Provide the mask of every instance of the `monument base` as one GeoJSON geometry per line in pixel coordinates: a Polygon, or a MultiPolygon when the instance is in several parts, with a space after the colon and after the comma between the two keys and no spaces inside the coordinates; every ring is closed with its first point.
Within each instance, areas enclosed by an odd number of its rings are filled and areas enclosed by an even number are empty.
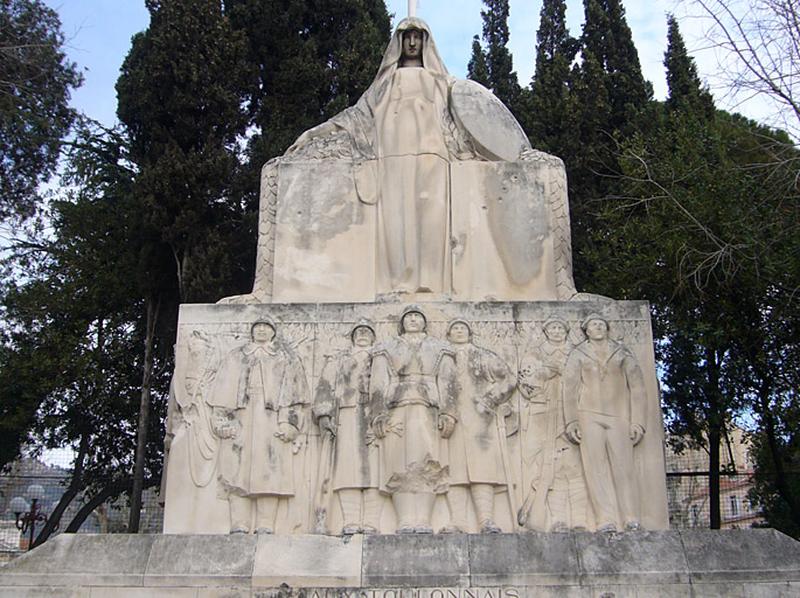
{"type": "Polygon", "coordinates": [[[337,537],[314,535],[287,536],[221,535],[60,535],[0,569],[0,597],[142,597],[165,596],[189,597],[416,598],[494,598],[571,597],[712,596],[716,597],[797,596],[800,592],[800,544],[775,530],[693,530],[598,534],[594,533],[337,537]]]}

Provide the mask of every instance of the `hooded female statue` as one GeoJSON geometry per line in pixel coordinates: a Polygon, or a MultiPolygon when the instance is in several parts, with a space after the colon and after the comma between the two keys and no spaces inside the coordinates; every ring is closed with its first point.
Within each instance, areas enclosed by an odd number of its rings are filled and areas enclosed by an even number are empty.
{"type": "Polygon", "coordinates": [[[374,80],[355,105],[302,134],[283,156],[272,159],[262,170],[256,273],[252,293],[222,299],[222,303],[244,303],[342,301],[375,301],[402,295],[404,300],[566,300],[576,295],[572,274],[569,216],[564,165],[558,158],[532,150],[524,131],[509,110],[488,90],[476,82],[459,80],[448,75],[427,24],[414,16],[400,22],[387,47],[374,80]]]}
{"type": "Polygon", "coordinates": [[[379,293],[429,293],[440,295],[451,290],[451,266],[448,248],[450,232],[449,228],[450,198],[449,164],[451,160],[475,157],[467,138],[454,122],[448,108],[448,93],[454,78],[450,77],[438,53],[428,25],[418,18],[409,17],[399,24],[387,48],[375,80],[355,105],[302,135],[288,151],[287,156],[302,151],[308,146],[338,133],[347,132],[356,160],[360,160],[355,173],[356,185],[360,200],[369,204],[378,203],[376,285],[379,293]]]}

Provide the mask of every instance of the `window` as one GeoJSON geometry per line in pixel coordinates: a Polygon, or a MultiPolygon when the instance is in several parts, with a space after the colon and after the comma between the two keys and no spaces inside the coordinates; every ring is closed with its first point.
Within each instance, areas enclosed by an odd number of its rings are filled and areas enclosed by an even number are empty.
{"type": "Polygon", "coordinates": [[[729,496],[730,502],[730,507],[731,517],[735,517],[739,516],[740,512],[740,506],[739,497],[735,495],[729,496]]]}

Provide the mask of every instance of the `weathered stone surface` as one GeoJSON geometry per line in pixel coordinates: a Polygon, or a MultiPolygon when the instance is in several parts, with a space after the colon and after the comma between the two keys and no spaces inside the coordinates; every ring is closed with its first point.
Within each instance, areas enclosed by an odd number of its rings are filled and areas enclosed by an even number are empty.
{"type": "Polygon", "coordinates": [[[150,556],[142,585],[155,587],[186,586],[188,580],[193,580],[191,585],[208,586],[227,586],[241,584],[249,585],[253,574],[257,537],[250,535],[202,535],[190,536],[165,535],[156,537],[150,550],[150,556]]]}
{"type": "Polygon", "coordinates": [[[116,586],[134,586],[141,585],[150,554],[150,548],[156,536],[69,534],[60,534],[37,549],[21,556],[0,569],[0,586],[43,586],[51,584],[70,587],[99,585],[116,586]]]}
{"type": "Polygon", "coordinates": [[[91,588],[85,587],[74,587],[70,588],[53,586],[45,586],[41,587],[24,587],[0,588],[0,598],[91,598],[91,588]]]}
{"type": "Polygon", "coordinates": [[[574,535],[583,585],[612,585],[628,584],[635,585],[680,584],[689,582],[689,571],[678,533],[670,532],[645,532],[610,534],[597,534],[583,533],[574,535]]]}
{"type": "MultiPolygon", "coordinates": [[[[358,513],[360,502],[353,509],[337,495],[340,488],[374,488],[381,484],[380,509],[372,524],[383,533],[392,533],[401,526],[387,484],[399,462],[389,450],[403,434],[396,425],[403,410],[381,405],[381,388],[404,388],[394,366],[383,373],[384,383],[369,380],[388,356],[403,364],[409,353],[400,333],[399,321],[408,303],[344,304],[186,305],[181,308],[177,346],[174,397],[170,409],[168,432],[172,437],[166,485],[165,531],[169,533],[224,533],[233,528],[219,459],[231,457],[230,440],[218,436],[216,378],[232,371],[225,360],[239,354],[239,364],[251,359],[251,327],[254,322],[269,320],[276,324],[275,357],[258,362],[271,363],[284,355],[302,363],[291,371],[304,371],[305,384],[293,384],[292,404],[298,436],[283,459],[294,473],[293,494],[281,496],[274,530],[278,535],[317,532],[339,533],[346,524],[368,523],[358,513]],[[338,469],[332,469],[330,440],[324,438],[319,426],[320,409],[313,413],[316,395],[332,385],[334,395],[348,389],[360,395],[357,400],[370,414],[362,426],[353,416],[339,447],[352,452],[377,444],[382,458],[364,454],[360,464],[370,463],[370,475],[359,481],[341,482],[338,469]],[[372,365],[364,363],[356,380],[334,382],[343,371],[323,373],[326,367],[351,361],[353,349],[351,331],[363,317],[374,323],[372,365]],[[374,425],[382,416],[394,431],[382,439],[374,425]],[[337,475],[329,491],[322,491],[331,472],[337,475]],[[353,521],[344,521],[343,510],[356,513],[353,521]],[[373,475],[378,462],[383,470],[382,477],[373,475]]],[[[518,531],[517,516],[522,506],[540,512],[554,505],[540,505],[531,489],[538,486],[542,470],[526,443],[540,433],[530,426],[541,395],[541,384],[521,371],[545,342],[544,324],[557,316],[568,329],[564,350],[568,352],[586,340],[580,324],[592,311],[603,314],[614,347],[622,346],[643,372],[643,384],[638,384],[635,398],[643,410],[645,436],[633,449],[637,501],[632,508],[645,530],[668,527],[662,425],[647,304],[643,302],[573,302],[465,303],[420,303],[425,322],[426,354],[433,359],[424,372],[402,371],[402,375],[433,376],[428,394],[437,417],[455,409],[455,431],[447,437],[431,420],[407,437],[424,430],[430,453],[440,470],[449,463],[452,486],[487,483],[495,486],[494,500],[480,514],[475,506],[488,503],[473,493],[460,508],[458,500],[436,499],[429,524],[435,532],[449,525],[478,532],[487,517],[504,532],[518,531]],[[484,460],[465,459],[474,444],[488,432],[495,439],[484,460]],[[460,319],[469,331],[470,343],[460,345],[448,336],[449,325],[460,319]],[[460,346],[470,352],[455,360],[459,385],[449,385],[444,371],[433,374],[435,367],[451,366],[460,346]],[[491,459],[495,471],[468,472],[491,459]],[[501,435],[495,408],[507,410],[501,435]],[[517,431],[513,422],[517,414],[526,417],[517,431]],[[522,383],[535,387],[531,392],[519,390],[522,383]],[[474,405],[475,397],[486,406],[474,405]],[[472,463],[465,474],[465,461],[472,463]]],[[[595,517],[565,519],[563,527],[596,529],[595,517]]],[[[550,392],[551,411],[562,412],[561,392],[550,392]]],[[[230,399],[247,387],[230,375],[230,399]]],[[[558,522],[552,513],[543,527],[528,525],[532,529],[550,530],[558,522]]],[[[563,434],[563,420],[548,432],[550,439],[563,434]]],[[[584,476],[579,456],[574,479],[582,485],[584,476]]],[[[244,421],[234,410],[228,408],[228,423],[244,421]]],[[[277,386],[257,397],[284,396],[277,386]]],[[[432,492],[445,492],[447,487],[432,483],[432,492]]],[[[347,456],[334,454],[337,463],[346,462],[347,456]]],[[[580,502],[584,511],[590,510],[586,497],[580,502]]],[[[628,520],[619,516],[618,529],[628,520]]],[[[259,468],[255,450],[252,463],[259,468]]],[[[250,531],[261,526],[251,521],[250,531]]]]}
{"type": "MultiPolygon", "coordinates": [[[[800,583],[795,582],[751,583],[734,582],[730,583],[702,583],[694,582],[690,588],[693,597],[702,598],[796,598],[800,593],[800,583]]],[[[681,596],[688,595],[685,591],[681,596]]]]}
{"type": "Polygon", "coordinates": [[[263,535],[258,538],[258,545],[253,572],[252,583],[254,587],[275,588],[285,584],[291,587],[321,586],[326,587],[358,587],[361,583],[362,538],[358,536],[352,537],[298,536],[283,537],[263,535]]]}
{"type": "Polygon", "coordinates": [[[463,161],[451,165],[452,190],[458,207],[452,211],[453,299],[461,301],[489,301],[526,300],[545,301],[566,299],[559,290],[554,257],[557,251],[554,229],[558,215],[553,213],[552,194],[559,194],[563,165],[531,162],[508,163],[463,161]]]}
{"type": "Polygon", "coordinates": [[[397,536],[389,535],[369,536],[365,538],[362,568],[362,587],[461,587],[470,585],[468,537],[460,533],[453,535],[417,535],[397,536]]]}
{"type": "Polygon", "coordinates": [[[248,588],[197,588],[197,598],[249,598],[260,595],[259,593],[248,588]]]}
{"type": "Polygon", "coordinates": [[[274,301],[300,303],[324,299],[330,301],[371,301],[375,299],[375,250],[376,210],[374,205],[369,205],[359,200],[353,173],[356,167],[350,160],[326,160],[314,162],[285,162],[278,170],[277,210],[276,217],[274,301]]]}
{"type": "Polygon", "coordinates": [[[526,534],[509,534],[469,536],[470,560],[470,579],[472,584],[478,586],[538,586],[579,584],[579,568],[574,534],[558,534],[528,533],[526,534]]]}
{"type": "Polygon", "coordinates": [[[163,588],[122,587],[97,587],[91,589],[90,598],[196,598],[198,595],[198,589],[193,587],[179,588],[175,587],[163,588]]]}
{"type": "Polygon", "coordinates": [[[460,124],[470,135],[474,143],[479,146],[481,154],[492,159],[510,161],[515,161],[523,150],[530,148],[530,143],[522,128],[513,115],[500,100],[481,84],[470,80],[459,80],[453,84],[450,92],[453,114],[460,124]]]}
{"type": "Polygon", "coordinates": [[[692,579],[701,583],[722,582],[730,582],[752,579],[757,571],[760,579],[800,582],[800,544],[784,534],[770,529],[752,529],[750,530],[721,530],[714,533],[698,530],[681,530],[680,534],[692,579]]]}

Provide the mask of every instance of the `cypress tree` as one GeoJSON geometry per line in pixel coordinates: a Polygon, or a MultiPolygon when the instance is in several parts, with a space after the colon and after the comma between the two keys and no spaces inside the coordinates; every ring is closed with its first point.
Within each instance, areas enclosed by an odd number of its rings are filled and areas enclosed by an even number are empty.
{"type": "Polygon", "coordinates": [[[139,169],[135,190],[156,236],[165,246],[164,254],[172,257],[170,267],[181,300],[215,300],[224,288],[224,281],[209,280],[217,277],[226,278],[223,247],[218,255],[211,255],[216,244],[209,243],[209,235],[227,221],[232,205],[230,190],[237,167],[237,140],[246,130],[247,116],[243,108],[245,93],[255,75],[245,59],[245,39],[233,30],[223,14],[219,0],[147,0],[151,21],[148,30],[135,36],[117,84],[119,118],[129,131],[131,159],[139,169]]]}
{"type": "Polygon", "coordinates": [[[479,83],[487,88],[491,86],[489,78],[488,68],[486,62],[486,56],[480,42],[478,35],[474,35],[472,45],[472,54],[468,66],[468,78],[479,83]]]}
{"type": "MultiPolygon", "coordinates": [[[[483,39],[486,47],[484,52],[488,82],[487,87],[507,106],[514,112],[518,111],[518,104],[521,92],[516,73],[513,70],[513,60],[510,52],[507,47],[509,36],[508,24],[509,8],[508,0],[483,0],[485,9],[481,10],[483,39]]],[[[473,52],[476,47],[473,42],[473,52]]]]}
{"type": "MultiPolygon", "coordinates": [[[[235,32],[222,12],[219,0],[146,0],[151,17],[149,29],[135,36],[117,84],[118,114],[130,137],[130,157],[138,169],[132,193],[143,215],[140,234],[144,240],[138,282],[143,302],[142,327],[145,339],[140,406],[129,531],[138,531],[148,433],[160,434],[150,423],[151,397],[157,374],[154,368],[157,336],[173,337],[178,302],[216,300],[227,286],[231,270],[228,245],[235,232],[230,230],[231,184],[238,165],[236,150],[238,137],[243,134],[248,121],[242,108],[251,74],[245,55],[244,38],[235,32]]],[[[162,346],[171,347],[168,339],[162,346]]]]}
{"type": "Polygon", "coordinates": [[[607,132],[622,131],[629,134],[636,129],[640,115],[652,97],[652,87],[643,77],[637,51],[633,42],[631,31],[626,21],[624,8],[619,0],[584,0],[585,12],[585,20],[582,38],[582,53],[592,53],[605,73],[604,82],[610,105],[610,118],[607,124],[607,132]]]}
{"type": "MultiPolygon", "coordinates": [[[[248,94],[251,118],[250,124],[255,130],[248,147],[249,164],[245,177],[257,186],[260,167],[272,157],[279,155],[304,131],[316,125],[356,102],[374,77],[390,34],[390,19],[383,0],[294,0],[288,3],[282,0],[229,0],[225,5],[234,26],[245,34],[248,44],[248,60],[258,72],[258,80],[248,94]]],[[[250,186],[248,190],[252,199],[257,188],[250,186]]]]}
{"type": "Polygon", "coordinates": [[[676,19],[673,15],[668,15],[668,46],[665,54],[664,63],[669,94],[666,103],[667,110],[673,112],[678,110],[694,112],[699,116],[705,118],[713,118],[715,111],[714,103],[710,93],[703,86],[699,78],[694,60],[688,53],[676,19]]]}
{"type": "Polygon", "coordinates": [[[574,149],[574,121],[571,117],[574,112],[573,97],[570,89],[571,79],[571,68],[577,49],[577,41],[571,37],[566,25],[566,2],[562,0],[545,0],[540,11],[540,25],[537,34],[536,66],[531,88],[531,97],[527,128],[533,146],[545,151],[561,156],[570,155],[574,149]]]}
{"type": "Polygon", "coordinates": [[[593,290],[602,287],[595,275],[600,257],[599,249],[607,232],[598,223],[599,200],[617,194],[619,169],[618,158],[618,141],[631,137],[656,120],[652,115],[651,86],[643,78],[637,52],[619,0],[584,0],[585,21],[581,38],[581,64],[574,74],[573,87],[580,140],[573,158],[567,161],[569,179],[576,279],[579,288],[593,290]]]}

